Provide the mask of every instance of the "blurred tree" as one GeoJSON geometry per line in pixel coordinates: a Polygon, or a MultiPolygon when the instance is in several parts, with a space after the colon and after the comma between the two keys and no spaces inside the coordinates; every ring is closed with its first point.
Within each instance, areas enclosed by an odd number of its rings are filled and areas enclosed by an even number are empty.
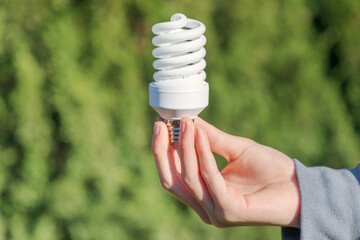
{"type": "Polygon", "coordinates": [[[327,165],[333,167],[354,167],[359,158],[360,104],[360,32],[360,4],[358,0],[331,1],[230,0],[168,1],[122,0],[118,1],[42,0],[31,1],[7,0],[0,2],[0,239],[40,240],[103,239],[279,239],[279,228],[248,228],[217,229],[202,223],[192,212],[161,189],[150,150],[151,130],[157,114],[148,106],[147,85],[152,80],[151,25],[165,21],[175,12],[181,12],[192,18],[203,21],[207,28],[207,72],[210,85],[210,105],[202,114],[203,118],[220,128],[234,134],[245,136],[278,149],[311,165],[327,165]]]}

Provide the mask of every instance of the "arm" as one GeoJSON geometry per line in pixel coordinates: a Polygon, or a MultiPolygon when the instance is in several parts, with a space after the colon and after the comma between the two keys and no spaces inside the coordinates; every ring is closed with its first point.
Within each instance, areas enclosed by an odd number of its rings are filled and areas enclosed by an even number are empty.
{"type": "Polygon", "coordinates": [[[287,226],[282,229],[283,239],[360,239],[360,164],[354,169],[348,169],[336,170],[324,167],[306,167],[296,160],[295,162],[276,150],[256,143],[249,139],[232,136],[222,132],[201,119],[197,119],[195,127],[189,119],[184,119],[181,126],[183,130],[180,143],[180,157],[169,145],[166,126],[161,122],[155,123],[153,142],[153,150],[161,182],[165,188],[186,204],[193,208],[205,222],[220,227],[247,225],[276,225],[287,226]],[[215,152],[225,157],[229,163],[220,173],[211,152],[215,152]],[[300,216],[300,201],[301,203],[301,220],[300,216]],[[301,202],[299,195],[301,192],[301,202]],[[194,140],[196,145],[194,149],[194,140]]]}
{"type": "Polygon", "coordinates": [[[346,169],[336,170],[325,167],[306,167],[296,159],[296,168],[301,194],[301,216],[300,229],[282,228],[282,234],[284,239],[359,239],[360,237],[360,164],[354,169],[346,169]]]}

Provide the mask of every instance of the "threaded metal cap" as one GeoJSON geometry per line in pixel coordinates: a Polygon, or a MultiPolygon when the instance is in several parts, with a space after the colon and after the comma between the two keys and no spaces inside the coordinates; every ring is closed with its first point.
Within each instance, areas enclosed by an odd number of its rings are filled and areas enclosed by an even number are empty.
{"type": "Polygon", "coordinates": [[[178,145],[180,130],[180,121],[182,120],[178,120],[164,119],[164,121],[166,124],[168,128],[170,144],[173,145],[177,146],[178,145]]]}

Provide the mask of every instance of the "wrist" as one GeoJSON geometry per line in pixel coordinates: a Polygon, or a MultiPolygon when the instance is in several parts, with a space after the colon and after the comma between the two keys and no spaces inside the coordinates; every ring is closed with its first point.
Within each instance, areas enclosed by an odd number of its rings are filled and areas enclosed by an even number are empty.
{"type": "Polygon", "coordinates": [[[292,176],[291,177],[291,196],[290,203],[289,216],[291,220],[286,226],[299,228],[300,226],[301,199],[300,194],[300,190],[297,176],[295,162],[294,164],[294,171],[292,176]]]}

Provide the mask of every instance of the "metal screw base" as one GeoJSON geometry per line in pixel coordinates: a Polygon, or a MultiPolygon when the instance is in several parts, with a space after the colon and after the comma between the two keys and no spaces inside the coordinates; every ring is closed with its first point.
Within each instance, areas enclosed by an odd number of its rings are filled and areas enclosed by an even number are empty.
{"type": "Polygon", "coordinates": [[[180,121],[182,120],[178,120],[164,119],[164,121],[166,124],[168,128],[170,144],[173,145],[177,146],[178,145],[180,129],[180,121]]]}

